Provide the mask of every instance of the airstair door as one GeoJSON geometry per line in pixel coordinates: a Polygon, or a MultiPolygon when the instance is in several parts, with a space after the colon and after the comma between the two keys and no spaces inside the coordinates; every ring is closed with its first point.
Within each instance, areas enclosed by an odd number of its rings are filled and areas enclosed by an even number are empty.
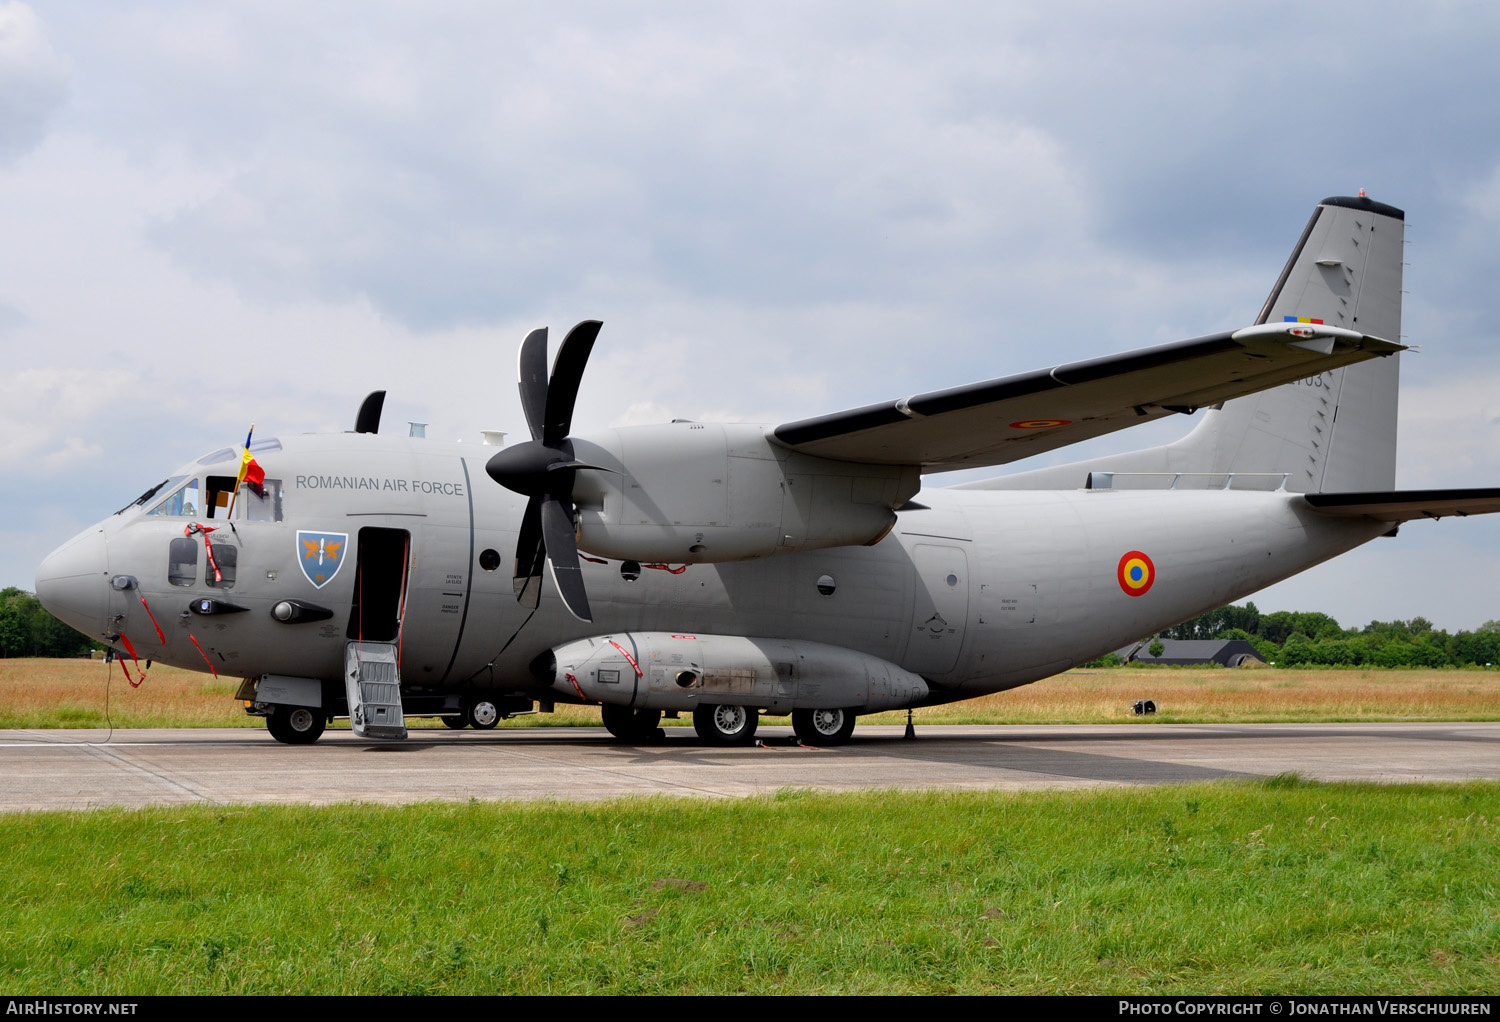
{"type": "Polygon", "coordinates": [[[353,731],[360,737],[403,739],[407,737],[401,700],[397,647],[394,643],[350,641],[346,643],[345,668],[346,697],[353,731]]]}

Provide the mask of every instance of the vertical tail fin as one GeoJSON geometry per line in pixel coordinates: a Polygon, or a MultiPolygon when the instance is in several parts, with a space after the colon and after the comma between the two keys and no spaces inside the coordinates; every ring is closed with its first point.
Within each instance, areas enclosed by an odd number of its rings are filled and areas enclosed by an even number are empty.
{"type": "MultiPolygon", "coordinates": [[[[1178,444],[1187,457],[1212,464],[1206,471],[1291,471],[1286,488],[1304,492],[1390,489],[1394,487],[1399,356],[1388,356],[1227,403],[1209,413],[1198,427],[1178,444]]],[[[1257,323],[1312,319],[1396,341],[1400,336],[1404,212],[1360,197],[1326,199],[1319,205],[1261,311],[1257,323]]]]}
{"type": "MultiPolygon", "coordinates": [[[[1286,489],[1300,492],[1385,490],[1394,488],[1399,355],[1390,355],[1222,404],[1209,410],[1193,431],[1174,444],[1085,462],[1015,474],[969,486],[1026,489],[1082,486],[1089,472],[1286,473],[1286,489]]],[[[1404,212],[1362,196],[1328,198],[1319,204],[1261,310],[1257,323],[1305,319],[1319,321],[1395,341],[1400,339],[1404,212]]]]}

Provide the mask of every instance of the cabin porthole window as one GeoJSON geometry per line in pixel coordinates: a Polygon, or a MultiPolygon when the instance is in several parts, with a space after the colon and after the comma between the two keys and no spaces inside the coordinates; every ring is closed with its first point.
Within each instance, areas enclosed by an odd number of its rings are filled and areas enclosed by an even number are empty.
{"type": "Polygon", "coordinates": [[[490,547],[481,552],[479,559],[479,563],[482,569],[488,572],[492,572],[498,568],[501,562],[501,558],[498,552],[490,547]]]}
{"type": "Polygon", "coordinates": [[[198,545],[195,538],[187,537],[181,537],[171,540],[169,547],[168,581],[172,586],[191,587],[196,581],[198,557],[198,545]]]}
{"type": "Polygon", "coordinates": [[[637,581],[641,574],[641,566],[639,562],[632,560],[627,560],[621,563],[620,570],[620,574],[623,581],[632,583],[637,581]]]}
{"type": "Polygon", "coordinates": [[[956,587],[958,583],[958,577],[954,574],[949,573],[946,578],[946,582],[949,587],[956,587]]]}
{"type": "Polygon", "coordinates": [[[816,587],[819,593],[824,596],[831,596],[835,593],[837,586],[835,579],[831,575],[825,574],[819,577],[816,584],[816,587]]]}

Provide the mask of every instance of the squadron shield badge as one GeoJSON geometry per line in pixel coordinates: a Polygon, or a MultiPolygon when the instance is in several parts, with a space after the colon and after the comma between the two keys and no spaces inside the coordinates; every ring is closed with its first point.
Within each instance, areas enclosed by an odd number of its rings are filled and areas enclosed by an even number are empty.
{"type": "Polygon", "coordinates": [[[299,530],[296,535],[298,562],[304,575],[316,588],[321,589],[335,577],[344,561],[347,547],[348,534],[299,530]]]}

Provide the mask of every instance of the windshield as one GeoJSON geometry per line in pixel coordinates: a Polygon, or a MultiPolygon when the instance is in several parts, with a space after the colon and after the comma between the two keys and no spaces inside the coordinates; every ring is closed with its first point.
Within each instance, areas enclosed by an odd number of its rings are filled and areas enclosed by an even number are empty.
{"type": "MultiPolygon", "coordinates": [[[[193,517],[197,515],[201,506],[198,496],[198,480],[193,477],[171,491],[168,496],[149,510],[146,514],[154,516],[172,516],[193,517]]],[[[178,480],[169,480],[169,485],[178,480]]]]}
{"type": "Polygon", "coordinates": [[[179,476],[161,482],[150,488],[133,501],[115,512],[116,515],[122,514],[131,508],[143,505],[160,491],[183,478],[179,476]]]}

